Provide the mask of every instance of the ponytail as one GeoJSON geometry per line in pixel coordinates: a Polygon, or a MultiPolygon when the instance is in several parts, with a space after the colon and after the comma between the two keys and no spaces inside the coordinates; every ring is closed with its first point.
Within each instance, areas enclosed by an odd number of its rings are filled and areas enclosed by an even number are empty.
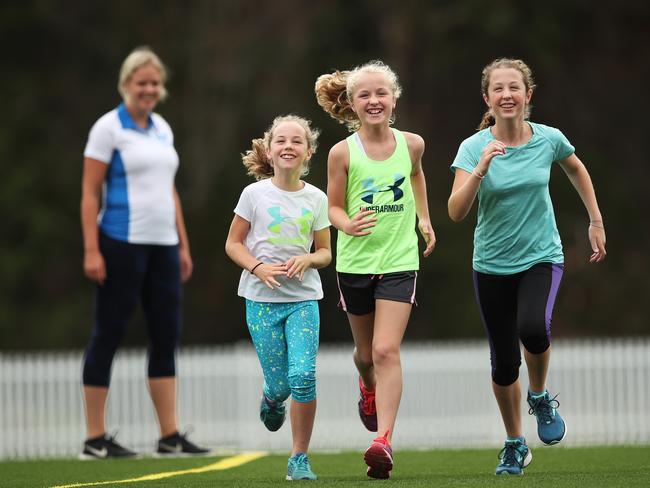
{"type": "Polygon", "coordinates": [[[319,76],[315,84],[315,90],[317,102],[323,109],[327,113],[341,124],[346,124],[350,130],[357,130],[360,125],[357,115],[353,110],[347,94],[347,84],[350,71],[337,71],[333,73],[319,76]]]}
{"type": "Polygon", "coordinates": [[[265,145],[265,140],[262,138],[252,139],[252,148],[242,155],[242,164],[246,167],[248,176],[252,176],[257,180],[259,180],[272,177],[274,173],[272,164],[271,163],[267,156],[267,151],[265,145]]]}
{"type": "Polygon", "coordinates": [[[477,129],[479,131],[489,127],[495,124],[495,119],[493,115],[490,110],[487,110],[484,114],[482,119],[477,129]]]}

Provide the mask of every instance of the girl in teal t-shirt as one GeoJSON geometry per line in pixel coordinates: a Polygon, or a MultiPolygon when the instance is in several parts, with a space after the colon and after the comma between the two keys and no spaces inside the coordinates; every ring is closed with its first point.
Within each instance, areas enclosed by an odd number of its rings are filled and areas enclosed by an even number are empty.
{"type": "Polygon", "coordinates": [[[574,152],[574,148],[559,130],[529,121],[530,103],[535,86],[530,68],[523,61],[501,58],[484,67],[482,79],[483,98],[488,108],[477,133],[462,142],[451,168],[455,176],[448,207],[450,217],[455,221],[464,220],[478,195],[478,215],[474,238],[473,272],[476,297],[490,344],[493,389],[503,420],[507,436],[495,474],[521,474],[533,458],[522,432],[520,409],[521,392],[518,378],[521,361],[519,342],[523,344],[529,379],[527,399],[531,413],[537,417],[539,439],[546,444],[557,444],[566,435],[566,424],[558,412],[559,402],[546,390],[546,379],[550,360],[551,320],[553,308],[563,271],[563,253],[548,187],[551,165],[558,163],[580,196],[589,215],[588,237],[593,251],[589,261],[596,264],[605,258],[605,230],[589,173],[574,152]]]}

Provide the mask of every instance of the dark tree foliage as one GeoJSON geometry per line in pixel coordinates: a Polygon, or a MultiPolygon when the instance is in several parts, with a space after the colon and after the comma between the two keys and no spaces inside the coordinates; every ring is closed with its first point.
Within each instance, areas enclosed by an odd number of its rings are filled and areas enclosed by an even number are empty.
{"type": "MultiPolygon", "coordinates": [[[[185,289],[184,344],[234,342],[247,338],[242,301],[235,295],[240,270],[226,258],[223,248],[233,209],[242,188],[249,183],[239,157],[277,114],[296,113],[309,117],[324,131],[309,180],[325,190],[328,147],[347,135],[345,128],[328,117],[315,103],[313,87],[317,75],[381,58],[399,73],[405,91],[397,109],[397,127],[422,134],[427,145],[424,161],[433,224],[439,238],[436,252],[422,263],[418,283],[418,301],[406,337],[409,341],[482,336],[470,278],[474,213],[458,225],[447,218],[446,204],[453,178],[449,168],[460,142],[474,132],[484,110],[478,86],[482,67],[497,56],[522,57],[533,69],[539,87],[533,99],[535,121],[560,128],[572,142],[592,175],[608,232],[608,258],[602,266],[588,266],[587,215],[575,191],[559,168],[552,172],[551,190],[566,256],[566,271],[554,318],[554,336],[648,335],[648,250],[650,246],[647,138],[648,99],[645,95],[650,55],[650,8],[646,2],[620,1],[601,8],[582,0],[532,2],[463,0],[457,2],[284,0],[273,2],[200,0],[184,2],[165,0],[67,2],[63,1],[4,1],[0,6],[3,112],[0,134],[0,205],[2,220],[0,250],[0,347],[5,350],[84,347],[91,328],[92,287],[83,277],[79,205],[83,147],[92,122],[120,102],[116,87],[119,65],[134,46],[148,45],[158,52],[171,70],[170,99],[158,108],[173,127],[182,164],[176,181],[184,204],[196,273],[185,289]]],[[[322,302],[322,341],[351,341],[346,318],[336,307],[338,296],[333,266],[322,272],[326,297],[322,302]]],[[[146,340],[141,316],[135,317],[126,343],[141,344],[146,340]]]]}

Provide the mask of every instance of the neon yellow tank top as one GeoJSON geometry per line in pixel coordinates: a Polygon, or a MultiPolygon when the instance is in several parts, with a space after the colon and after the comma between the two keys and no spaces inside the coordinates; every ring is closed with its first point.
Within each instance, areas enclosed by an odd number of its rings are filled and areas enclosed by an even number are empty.
{"type": "Polygon", "coordinates": [[[399,130],[392,129],[396,142],[395,152],[386,161],[374,161],[365,154],[358,133],[353,134],[346,139],[350,155],[348,173],[345,209],[350,219],[363,208],[375,210],[377,219],[375,227],[371,228],[371,234],[366,236],[352,237],[339,230],[337,241],[336,270],[340,272],[362,274],[380,274],[404,271],[419,270],[418,241],[415,229],[416,223],[416,207],[411,185],[412,164],[405,137],[399,130]]]}

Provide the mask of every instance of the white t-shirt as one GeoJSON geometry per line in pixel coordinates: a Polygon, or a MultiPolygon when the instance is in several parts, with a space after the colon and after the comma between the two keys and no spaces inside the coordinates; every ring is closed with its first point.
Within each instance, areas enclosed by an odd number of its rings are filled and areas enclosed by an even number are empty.
{"type": "Polygon", "coordinates": [[[85,157],[91,158],[109,165],[104,183],[102,208],[98,217],[99,227],[103,233],[114,239],[131,243],[145,244],[174,245],[178,243],[178,237],[175,218],[174,181],[179,162],[173,143],[173,134],[168,124],[159,114],[151,113],[147,129],[137,127],[123,103],[119,107],[102,116],[92,127],[84,153],[85,157]]]}
{"type": "MultiPolygon", "coordinates": [[[[249,185],[243,191],[234,212],[252,225],[245,241],[246,246],[253,256],[267,264],[283,263],[292,257],[310,253],[312,248],[314,232],[329,227],[327,197],[323,192],[305,181],[303,189],[291,192],[278,189],[269,178],[249,185]]],[[[275,277],[282,286],[271,290],[258,278],[247,270],[242,272],[238,290],[238,295],[254,301],[280,303],[322,299],[323,293],[320,278],[316,269],[310,268],[306,270],[302,283],[297,276],[292,278],[275,277]]]]}

